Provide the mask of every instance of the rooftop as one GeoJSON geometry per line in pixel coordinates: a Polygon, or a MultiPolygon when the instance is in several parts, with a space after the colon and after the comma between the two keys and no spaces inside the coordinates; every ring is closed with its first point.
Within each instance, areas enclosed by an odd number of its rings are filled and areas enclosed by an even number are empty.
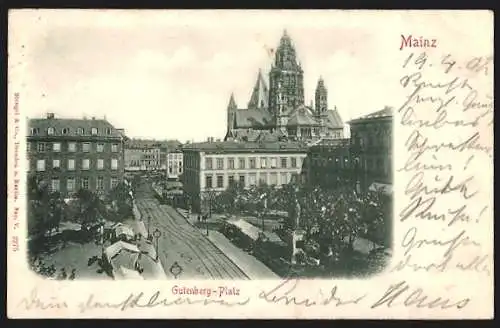
{"type": "Polygon", "coordinates": [[[394,111],[393,107],[387,106],[383,109],[375,112],[373,112],[367,115],[354,119],[349,122],[350,124],[355,123],[359,123],[376,120],[384,118],[392,118],[393,116],[393,111],[394,111]]]}
{"type": "Polygon", "coordinates": [[[46,118],[32,118],[28,120],[29,136],[61,136],[65,137],[80,136],[106,137],[123,138],[124,136],[124,130],[115,128],[114,126],[105,119],[98,119],[94,117],[90,119],[84,118],[79,119],[69,118],[55,118],[54,113],[48,113],[46,118]]]}
{"type": "Polygon", "coordinates": [[[307,152],[307,146],[305,143],[293,142],[250,142],[228,141],[223,141],[215,142],[207,142],[187,144],[183,147],[183,151],[193,151],[216,152],[291,152],[289,151],[303,152],[307,152]]]}

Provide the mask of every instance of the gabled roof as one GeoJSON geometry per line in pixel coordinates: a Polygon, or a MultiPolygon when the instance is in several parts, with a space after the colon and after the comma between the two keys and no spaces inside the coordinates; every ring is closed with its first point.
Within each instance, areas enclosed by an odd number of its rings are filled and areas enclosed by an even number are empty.
{"type": "Polygon", "coordinates": [[[270,127],[274,124],[271,116],[267,109],[240,109],[235,112],[236,122],[236,128],[265,128],[270,127]]]}
{"type": "Polygon", "coordinates": [[[344,124],[342,119],[340,115],[336,109],[332,110],[328,110],[327,113],[327,120],[326,124],[329,128],[336,129],[344,128],[344,124]]]}
{"type": "Polygon", "coordinates": [[[301,106],[295,110],[291,115],[290,119],[288,121],[287,125],[290,126],[296,126],[301,125],[306,126],[317,125],[319,124],[314,118],[312,114],[312,110],[306,106],[301,106]]]}
{"type": "Polygon", "coordinates": [[[48,136],[48,129],[53,127],[54,133],[50,136],[62,136],[66,137],[77,136],[92,136],[92,128],[97,128],[97,134],[93,136],[102,137],[122,137],[122,133],[106,120],[102,119],[74,119],[52,118],[33,118],[28,120],[29,134],[31,129],[37,129],[34,135],[39,136],[48,136]],[[78,134],[80,128],[82,133],[78,134]]]}

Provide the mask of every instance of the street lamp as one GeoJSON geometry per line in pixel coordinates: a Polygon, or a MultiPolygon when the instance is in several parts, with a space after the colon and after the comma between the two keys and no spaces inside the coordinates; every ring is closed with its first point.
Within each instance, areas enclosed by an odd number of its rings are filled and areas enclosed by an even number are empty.
{"type": "Polygon", "coordinates": [[[156,254],[156,261],[158,261],[159,257],[158,253],[159,245],[159,239],[161,235],[161,231],[158,229],[156,229],[153,233],[154,239],[155,237],[156,254]]]}

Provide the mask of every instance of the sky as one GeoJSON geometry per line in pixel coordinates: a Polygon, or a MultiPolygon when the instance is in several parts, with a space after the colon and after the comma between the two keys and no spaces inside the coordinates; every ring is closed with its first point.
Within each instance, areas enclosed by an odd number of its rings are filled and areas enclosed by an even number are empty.
{"type": "MultiPolygon", "coordinates": [[[[330,109],[336,107],[344,122],[395,104],[397,97],[399,78],[393,69],[402,59],[399,49],[402,31],[408,31],[408,26],[418,26],[418,16],[408,17],[396,14],[378,14],[355,11],[179,11],[31,10],[18,13],[17,28],[11,28],[9,51],[17,56],[8,64],[21,78],[20,90],[24,114],[29,117],[42,117],[51,111],[58,117],[106,117],[116,128],[123,128],[129,137],[201,141],[208,137],[223,138],[226,131],[226,109],[230,94],[234,93],[238,107],[246,107],[260,67],[267,77],[273,58],[270,49],[276,48],[285,28],[291,38],[304,71],[305,101],[308,105],[313,98],[318,77],[322,76],[328,89],[328,101],[330,109]]],[[[421,24],[418,33],[432,35],[432,30],[421,24]]],[[[448,24],[453,33],[460,34],[460,27],[448,24]]]]}

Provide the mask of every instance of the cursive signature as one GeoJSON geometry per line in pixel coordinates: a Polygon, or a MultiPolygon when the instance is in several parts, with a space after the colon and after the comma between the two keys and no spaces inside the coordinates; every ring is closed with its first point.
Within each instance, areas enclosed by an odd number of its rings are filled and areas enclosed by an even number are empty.
{"type": "Polygon", "coordinates": [[[435,295],[431,296],[425,291],[421,287],[415,288],[409,285],[407,281],[402,281],[395,284],[390,285],[381,297],[371,305],[372,309],[380,307],[384,305],[389,308],[396,306],[423,308],[434,309],[461,309],[465,307],[470,303],[471,299],[467,297],[455,299],[442,295],[439,296],[435,295]]]}
{"type": "Polygon", "coordinates": [[[301,297],[294,293],[295,292],[300,281],[297,279],[288,278],[269,290],[260,292],[259,298],[269,303],[275,304],[296,305],[307,307],[332,305],[337,307],[341,306],[357,304],[361,302],[366,296],[366,294],[358,297],[344,298],[340,298],[337,286],[333,286],[327,295],[324,295],[320,290],[318,294],[319,299],[312,299],[308,297],[301,297]]]}

